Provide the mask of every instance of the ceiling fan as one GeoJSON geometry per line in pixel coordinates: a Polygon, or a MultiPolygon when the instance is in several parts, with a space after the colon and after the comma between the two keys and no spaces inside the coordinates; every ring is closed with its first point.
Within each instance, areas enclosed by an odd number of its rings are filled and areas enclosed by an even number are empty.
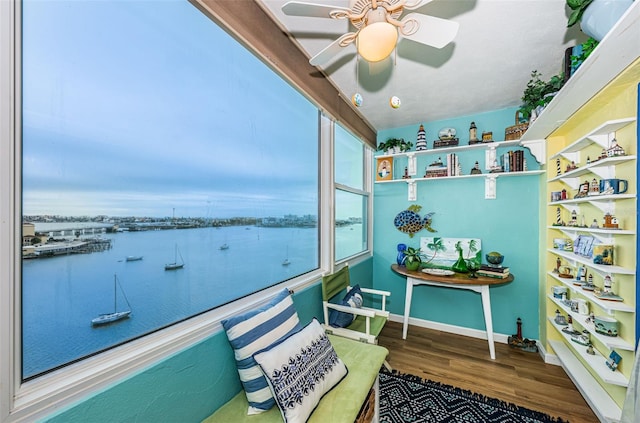
{"type": "Polygon", "coordinates": [[[348,19],[355,28],[356,32],[349,32],[341,36],[310,59],[310,64],[314,66],[320,66],[325,64],[340,52],[341,48],[355,42],[356,46],[361,57],[369,62],[378,62],[388,57],[396,46],[399,34],[403,37],[413,41],[437,48],[441,48],[448,44],[455,38],[459,26],[457,22],[417,13],[410,13],[401,18],[404,10],[415,10],[433,0],[351,0],[349,8],[295,1],[290,1],[283,5],[282,10],[286,15],[293,16],[316,17],[338,19],[348,19]]]}

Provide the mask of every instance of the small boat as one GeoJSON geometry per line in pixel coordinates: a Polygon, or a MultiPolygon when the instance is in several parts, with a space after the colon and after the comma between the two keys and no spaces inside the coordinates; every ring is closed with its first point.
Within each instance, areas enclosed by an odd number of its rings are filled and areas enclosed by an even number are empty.
{"type": "Polygon", "coordinates": [[[281,264],[283,265],[281,266],[287,266],[291,264],[291,263],[288,258],[288,245],[287,248],[287,252],[286,257],[281,264]]]}
{"type": "Polygon", "coordinates": [[[221,250],[225,250],[229,249],[229,245],[225,243],[226,244],[222,244],[219,248],[221,250]]]}
{"type": "Polygon", "coordinates": [[[143,256],[127,256],[126,259],[127,262],[134,261],[139,261],[143,259],[143,256]]]}
{"type": "Polygon", "coordinates": [[[164,267],[165,270],[175,270],[180,269],[184,267],[184,261],[178,249],[178,248],[176,243],[174,257],[174,261],[175,262],[166,264],[164,267]],[[180,262],[178,262],[177,257],[178,259],[178,255],[180,255],[180,262]]]}
{"type": "Polygon", "coordinates": [[[91,320],[92,325],[95,326],[102,325],[118,321],[129,317],[131,313],[131,307],[126,296],[122,287],[118,281],[117,277],[114,273],[114,312],[110,313],[101,314],[97,317],[91,320]],[[126,302],[129,309],[122,311],[118,311],[117,302],[117,293],[118,287],[119,287],[124,297],[126,302]]]}

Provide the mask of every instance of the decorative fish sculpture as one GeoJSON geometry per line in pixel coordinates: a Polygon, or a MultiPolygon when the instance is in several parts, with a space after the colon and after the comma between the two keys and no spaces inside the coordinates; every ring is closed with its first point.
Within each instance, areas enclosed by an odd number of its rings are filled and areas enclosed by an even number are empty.
{"type": "Polygon", "coordinates": [[[408,209],[398,213],[394,219],[394,224],[396,228],[402,232],[407,233],[411,238],[419,231],[424,228],[431,232],[437,232],[431,227],[432,217],[434,212],[429,213],[423,218],[418,214],[423,206],[417,205],[411,205],[408,209]]]}

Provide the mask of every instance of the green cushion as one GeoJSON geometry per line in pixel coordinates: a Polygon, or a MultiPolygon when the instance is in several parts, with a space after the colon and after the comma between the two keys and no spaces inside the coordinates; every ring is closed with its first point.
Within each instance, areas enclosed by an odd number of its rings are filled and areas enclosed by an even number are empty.
{"type": "MultiPolygon", "coordinates": [[[[324,396],[308,421],[312,423],[338,422],[354,422],[366,397],[378,374],[379,369],[383,364],[389,351],[385,348],[377,345],[368,344],[329,334],[331,342],[338,355],[344,362],[348,370],[348,374],[340,383],[324,396]]],[[[226,422],[283,422],[282,417],[277,407],[258,415],[247,415],[248,404],[244,392],[240,390],[238,394],[213,414],[203,421],[203,423],[226,422]]]]}
{"type": "MultiPolygon", "coordinates": [[[[387,317],[377,315],[370,319],[370,333],[377,338],[382,330],[387,320],[387,317]]],[[[346,328],[348,329],[363,333],[366,333],[366,316],[357,316],[353,323],[346,328]]]]}

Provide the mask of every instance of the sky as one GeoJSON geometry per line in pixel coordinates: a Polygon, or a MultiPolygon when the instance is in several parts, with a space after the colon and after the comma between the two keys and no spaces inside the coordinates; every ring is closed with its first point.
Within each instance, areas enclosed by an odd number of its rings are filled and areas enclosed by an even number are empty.
{"type": "Polygon", "coordinates": [[[23,8],[23,215],[55,215],[166,216],[175,216],[210,217],[304,215],[318,213],[318,111],[314,106],[188,2],[179,0],[147,1],[120,0],[92,1],[26,1],[23,8]]]}

